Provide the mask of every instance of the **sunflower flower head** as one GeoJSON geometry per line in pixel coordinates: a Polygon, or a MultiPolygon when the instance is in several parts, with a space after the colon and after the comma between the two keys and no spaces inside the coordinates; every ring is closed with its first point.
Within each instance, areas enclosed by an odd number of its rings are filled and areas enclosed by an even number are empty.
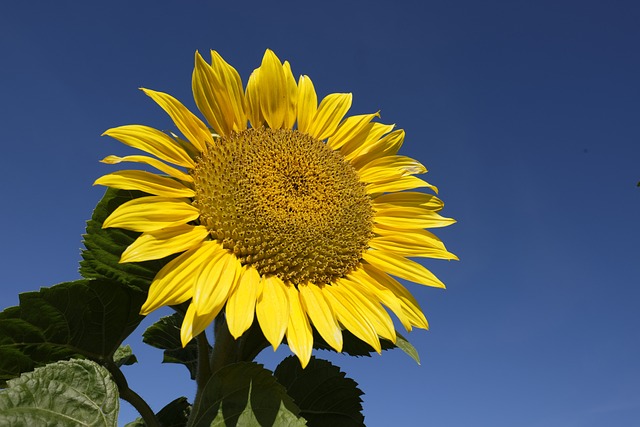
{"type": "Polygon", "coordinates": [[[428,286],[445,287],[431,272],[410,257],[456,259],[436,236],[424,229],[450,225],[455,221],[438,215],[444,204],[434,195],[414,190],[427,187],[437,193],[437,188],[414,175],[427,172],[423,165],[411,158],[396,154],[404,139],[404,131],[375,121],[379,113],[345,117],[352,103],[352,94],[332,93],[319,102],[310,78],[302,75],[296,82],[288,62],[283,63],[268,49],[259,68],[252,73],[244,90],[239,73],[213,50],[209,64],[196,52],[192,84],[195,102],[206,123],[169,94],[143,89],[171,118],[183,137],[138,124],[111,128],[105,134],[150,155],[106,156],[103,163],[137,162],[156,168],[160,174],[137,170],[118,171],[101,177],[94,183],[123,190],[139,190],[149,195],[122,204],[105,220],[103,227],[118,227],[142,233],[123,253],[120,262],[137,262],[177,255],[156,274],[141,312],[145,315],[162,306],[190,302],[181,330],[183,346],[206,328],[223,309],[231,336],[238,338],[257,320],[265,337],[276,349],[284,338],[305,367],[313,348],[313,327],[334,350],[342,351],[342,330],[346,329],[381,352],[380,338],[396,342],[396,333],[387,309],[394,313],[406,329],[429,327],[425,317],[413,296],[393,276],[428,286]]]}

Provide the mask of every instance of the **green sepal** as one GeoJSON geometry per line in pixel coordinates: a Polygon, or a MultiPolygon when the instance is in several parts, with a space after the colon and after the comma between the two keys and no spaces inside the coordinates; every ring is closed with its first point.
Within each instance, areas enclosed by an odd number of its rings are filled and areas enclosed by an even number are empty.
{"type": "Polygon", "coordinates": [[[280,384],[286,387],[288,395],[292,397],[300,410],[300,415],[306,419],[308,426],[313,427],[335,426],[344,427],[364,427],[364,417],[362,413],[362,392],[355,381],[349,378],[336,366],[325,360],[312,357],[307,365],[303,370],[297,357],[289,356],[282,361],[276,369],[274,374],[280,384]]]}
{"type": "Polygon", "coordinates": [[[29,372],[7,382],[7,389],[0,391],[0,426],[49,426],[72,427],[82,426],[105,427],[116,427],[119,408],[118,389],[105,368],[91,361],[73,359],[68,361],[61,361],[38,368],[34,372],[29,372]]]}
{"type": "Polygon", "coordinates": [[[121,190],[108,188],[94,210],[92,217],[87,223],[86,230],[83,241],[85,248],[82,252],[82,260],[80,264],[80,274],[86,278],[104,278],[138,288],[146,291],[157,273],[171,257],[160,260],[155,260],[142,262],[120,263],[121,254],[141,233],[117,228],[101,228],[104,221],[116,208],[124,203],[149,194],[138,191],[121,190]]]}
{"type": "Polygon", "coordinates": [[[199,408],[194,408],[195,414],[192,426],[197,427],[222,426],[228,427],[241,426],[271,426],[296,427],[306,425],[304,419],[298,417],[299,410],[282,385],[277,382],[272,373],[261,365],[254,362],[238,362],[224,367],[215,372],[204,388],[199,408]]]}
{"type": "Polygon", "coordinates": [[[113,356],[122,342],[137,326],[144,317],[138,314],[146,295],[140,291],[122,284],[98,279],[94,280],[81,280],[59,284],[39,291],[20,294],[20,306],[7,308],[0,313],[0,386],[7,380],[38,367],[55,361],[78,357],[93,359],[99,363],[113,360],[113,356]]]}

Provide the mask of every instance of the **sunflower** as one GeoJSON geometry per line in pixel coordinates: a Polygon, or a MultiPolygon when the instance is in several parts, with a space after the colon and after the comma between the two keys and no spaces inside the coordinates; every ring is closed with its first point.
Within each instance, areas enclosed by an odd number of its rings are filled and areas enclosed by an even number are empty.
{"type": "Polygon", "coordinates": [[[447,226],[456,221],[438,215],[444,204],[436,196],[414,190],[427,187],[437,193],[437,188],[414,175],[427,172],[417,160],[396,154],[404,139],[404,131],[375,121],[379,113],[345,117],[352,103],[352,94],[334,92],[319,102],[311,79],[303,74],[296,83],[289,62],[282,63],[271,50],[266,50],[260,66],[250,76],[245,90],[238,72],[213,50],[209,64],[196,51],[192,85],[195,102],[206,123],[169,94],[142,88],[171,118],[183,137],[138,124],[108,129],[104,134],[151,155],[107,156],[103,163],[137,162],[157,169],[161,174],[140,170],[122,170],[99,177],[95,184],[126,190],[140,190],[148,195],[123,203],[105,221],[102,227],[117,227],[142,233],[122,254],[120,262],[137,262],[178,255],[157,272],[140,313],[145,315],[162,306],[190,302],[180,331],[183,346],[207,327],[224,310],[230,334],[237,339],[252,325],[255,316],[266,339],[276,349],[284,338],[305,367],[313,348],[312,325],[330,346],[341,352],[344,328],[380,352],[380,338],[396,342],[396,330],[387,309],[393,312],[408,331],[415,327],[428,329],[428,322],[412,294],[392,276],[425,285],[445,288],[442,282],[411,257],[457,259],[427,228],[447,226]]]}

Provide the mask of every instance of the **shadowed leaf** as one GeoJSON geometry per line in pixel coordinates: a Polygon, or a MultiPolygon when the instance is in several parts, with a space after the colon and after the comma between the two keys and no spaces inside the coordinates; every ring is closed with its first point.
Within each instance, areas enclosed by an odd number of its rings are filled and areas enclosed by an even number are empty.
{"type": "Polygon", "coordinates": [[[143,335],[143,342],[157,348],[164,350],[163,363],[177,363],[185,365],[189,371],[192,379],[195,379],[197,367],[197,345],[195,340],[190,341],[185,348],[182,347],[180,336],[180,329],[184,316],[180,313],[176,313],[162,318],[148,328],[143,335]]]}
{"type": "Polygon", "coordinates": [[[270,426],[275,425],[285,427],[297,427],[306,425],[304,419],[298,418],[298,409],[286,392],[285,388],[275,380],[271,372],[265,369],[261,365],[251,362],[241,362],[228,365],[215,372],[205,387],[202,399],[204,403],[200,409],[194,408],[196,412],[194,427],[201,427],[270,426]]]}
{"type": "MultiPolygon", "coordinates": [[[[191,410],[191,406],[185,397],[181,397],[176,399],[168,404],[155,415],[161,427],[183,427],[186,425],[191,410]]],[[[142,419],[143,418],[138,418],[132,422],[126,424],[125,427],[145,427],[146,425],[142,419]]]]}
{"type": "Polygon", "coordinates": [[[300,415],[307,420],[307,425],[311,427],[322,427],[326,426],[343,427],[364,427],[364,419],[360,397],[363,393],[357,386],[356,382],[348,377],[336,366],[327,361],[312,357],[306,368],[302,369],[298,359],[294,355],[286,358],[280,363],[275,372],[278,382],[286,387],[288,395],[292,397],[300,410],[300,415]]]}
{"type": "Polygon", "coordinates": [[[97,361],[110,360],[122,342],[137,326],[143,317],[138,314],[145,297],[144,293],[123,285],[102,280],[79,280],[60,284],[34,292],[20,294],[20,306],[8,308],[0,313],[0,383],[40,366],[56,361],[73,357],[84,357],[97,361]]]}

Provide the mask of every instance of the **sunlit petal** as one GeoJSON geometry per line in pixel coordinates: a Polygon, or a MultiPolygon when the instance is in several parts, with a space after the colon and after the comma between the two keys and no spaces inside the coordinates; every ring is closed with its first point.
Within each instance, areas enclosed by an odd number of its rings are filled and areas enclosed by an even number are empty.
{"type": "Polygon", "coordinates": [[[179,197],[177,198],[192,197],[195,195],[194,191],[190,188],[172,178],[164,177],[146,171],[130,170],[124,170],[105,175],[97,179],[93,185],[101,185],[124,190],[136,190],[151,194],[158,196],[169,197],[179,197]]]}
{"type": "Polygon", "coordinates": [[[103,223],[102,227],[107,228],[114,227],[127,229],[140,232],[149,232],[184,224],[196,219],[200,215],[199,210],[183,199],[177,199],[155,196],[147,196],[134,199],[123,204],[116,208],[103,223]]]}
{"type": "Polygon", "coordinates": [[[299,292],[293,285],[285,287],[288,295],[289,305],[289,318],[286,332],[287,342],[292,352],[298,356],[301,362],[302,368],[305,368],[309,361],[311,356],[313,345],[313,336],[311,326],[305,310],[302,305],[299,292]]]}
{"type": "Polygon", "coordinates": [[[253,322],[255,315],[255,307],[261,278],[256,268],[244,266],[240,274],[238,285],[230,296],[226,306],[226,317],[229,330],[232,336],[237,339],[250,327],[253,322]]]}
{"type": "Polygon", "coordinates": [[[266,276],[260,283],[260,290],[257,301],[256,308],[257,319],[266,338],[275,350],[282,341],[288,324],[289,316],[289,303],[287,295],[286,286],[282,280],[276,276],[266,276]]]}
{"type": "Polygon", "coordinates": [[[208,237],[209,233],[206,227],[183,224],[176,226],[144,233],[140,236],[122,253],[120,262],[138,262],[156,259],[160,259],[173,254],[182,252],[193,247],[197,246],[208,237]]]}

